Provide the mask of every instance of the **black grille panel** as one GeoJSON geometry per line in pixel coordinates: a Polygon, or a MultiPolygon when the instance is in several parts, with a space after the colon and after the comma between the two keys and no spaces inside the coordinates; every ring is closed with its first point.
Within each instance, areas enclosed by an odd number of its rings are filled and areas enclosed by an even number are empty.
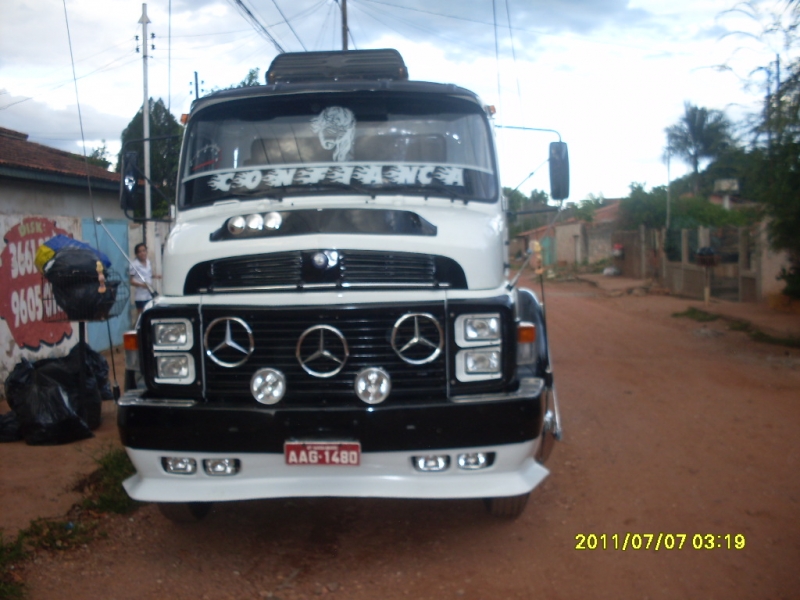
{"type": "MultiPolygon", "coordinates": [[[[205,357],[206,390],[210,400],[252,400],[249,385],[251,374],[260,367],[273,367],[284,373],[287,379],[287,394],[281,404],[292,406],[313,406],[362,405],[355,395],[353,388],[356,373],[366,367],[383,367],[392,379],[392,392],[386,403],[422,401],[445,398],[447,394],[447,370],[444,350],[431,364],[412,365],[405,362],[393,351],[390,341],[393,325],[403,314],[420,312],[430,314],[438,320],[447,340],[445,315],[443,303],[411,306],[360,307],[356,310],[338,309],[248,310],[240,307],[228,309],[203,309],[203,320],[206,326],[218,317],[236,316],[246,321],[253,330],[256,350],[244,365],[227,369],[205,357]],[[348,341],[350,356],[339,373],[329,378],[314,377],[303,369],[295,356],[297,342],[303,332],[315,325],[328,325],[340,331],[348,341]]],[[[213,348],[222,341],[220,329],[220,339],[209,339],[208,347],[213,348]]],[[[324,363],[318,363],[322,370],[327,370],[324,363]]]]}
{"type": "Polygon", "coordinates": [[[343,253],[342,262],[342,279],[345,284],[400,283],[425,284],[433,286],[437,284],[434,256],[408,253],[354,252],[343,253]]]}
{"type": "Polygon", "coordinates": [[[297,286],[302,282],[301,275],[302,260],[301,251],[294,252],[278,253],[222,260],[209,263],[209,275],[211,288],[234,288],[262,286],[297,286]]]}
{"type": "Polygon", "coordinates": [[[186,294],[236,291],[318,289],[341,287],[391,288],[396,289],[424,287],[428,288],[445,287],[456,289],[467,289],[467,283],[463,269],[453,260],[445,257],[416,253],[345,250],[337,251],[336,258],[325,268],[315,267],[313,257],[321,251],[309,250],[227,258],[198,264],[189,271],[184,288],[186,294]]]}

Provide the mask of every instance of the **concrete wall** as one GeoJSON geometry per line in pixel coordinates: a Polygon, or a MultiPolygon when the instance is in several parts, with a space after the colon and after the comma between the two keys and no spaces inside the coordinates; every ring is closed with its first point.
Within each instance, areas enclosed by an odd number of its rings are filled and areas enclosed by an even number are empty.
{"type": "Polygon", "coordinates": [[[555,232],[556,260],[558,264],[567,265],[580,264],[588,259],[588,255],[583,223],[572,223],[556,226],[555,232]]]}
{"type": "Polygon", "coordinates": [[[609,223],[591,224],[586,229],[588,248],[588,262],[593,263],[610,258],[612,254],[612,235],[616,227],[616,223],[609,223]]]}
{"type": "Polygon", "coordinates": [[[0,214],[22,214],[55,215],[66,217],[92,217],[92,202],[94,206],[94,215],[106,219],[125,219],[125,215],[119,207],[119,195],[117,191],[93,190],[91,202],[86,189],[48,183],[32,182],[9,179],[2,179],[0,183],[0,214]]]}
{"type": "MultiPolygon", "coordinates": [[[[789,264],[788,255],[784,252],[775,252],[770,249],[766,222],[762,222],[748,231],[745,227],[738,230],[738,262],[730,263],[722,263],[710,268],[711,295],[743,302],[756,302],[761,301],[772,295],[781,293],[785,285],[783,281],[776,279],[782,268],[788,268],[789,264]],[[738,287],[735,280],[732,294],[721,295],[726,290],[715,290],[715,282],[733,279],[738,280],[738,287]]],[[[696,238],[698,246],[709,245],[709,231],[702,227],[697,230],[682,230],[681,261],[664,260],[662,272],[663,284],[672,294],[700,299],[704,299],[705,275],[705,268],[694,264],[692,242],[696,238]]]]}

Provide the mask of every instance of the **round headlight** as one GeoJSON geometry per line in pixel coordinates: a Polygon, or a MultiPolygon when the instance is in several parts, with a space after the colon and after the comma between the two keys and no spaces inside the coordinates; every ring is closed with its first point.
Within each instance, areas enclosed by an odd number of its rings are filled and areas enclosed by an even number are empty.
{"type": "Polygon", "coordinates": [[[268,405],[275,404],[281,400],[285,394],[286,390],[286,381],[285,377],[280,371],[270,368],[263,368],[256,371],[251,378],[250,387],[253,397],[260,403],[268,405]]]}
{"type": "Polygon", "coordinates": [[[378,404],[384,401],[389,395],[391,388],[391,382],[390,377],[387,372],[380,368],[373,367],[364,369],[357,374],[354,387],[356,393],[360,400],[368,404],[378,404]]]}
{"type": "Polygon", "coordinates": [[[275,212],[271,212],[264,215],[264,226],[268,229],[272,230],[276,230],[280,228],[282,224],[282,217],[279,213],[275,212]]]}
{"type": "Polygon", "coordinates": [[[264,217],[260,214],[252,214],[247,216],[246,221],[246,225],[248,230],[253,231],[259,231],[263,229],[264,225],[264,217]]]}
{"type": "Polygon", "coordinates": [[[237,216],[230,219],[227,226],[230,233],[234,235],[238,235],[242,233],[246,226],[246,222],[244,217],[241,216],[237,216]]]}

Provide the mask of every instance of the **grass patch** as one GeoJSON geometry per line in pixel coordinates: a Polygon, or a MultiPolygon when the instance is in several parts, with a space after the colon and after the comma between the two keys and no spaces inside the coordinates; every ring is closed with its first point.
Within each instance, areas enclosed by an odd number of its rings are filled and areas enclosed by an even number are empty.
{"type": "Polygon", "coordinates": [[[768,334],[760,330],[747,321],[723,316],[711,313],[692,307],[681,313],[674,313],[672,317],[683,317],[692,319],[699,322],[709,322],[717,320],[721,318],[726,322],[729,330],[739,332],[746,333],[753,341],[786,347],[795,348],[800,348],[800,338],[794,337],[779,337],[768,334]]]}
{"type": "Polygon", "coordinates": [[[136,472],[125,450],[119,448],[108,451],[96,460],[98,469],[78,482],[74,490],[84,495],[81,507],[88,510],[104,513],[127,514],[137,509],[141,504],[129,498],[121,483],[136,472]]]}
{"type": "Polygon", "coordinates": [[[0,599],[21,600],[26,597],[24,581],[16,569],[17,565],[29,559],[36,550],[55,551],[68,551],[85,545],[96,539],[108,536],[100,527],[99,518],[103,513],[127,514],[137,509],[141,504],[131,499],[124,490],[122,482],[136,471],[124,450],[115,448],[106,451],[96,460],[98,468],[77,483],[73,489],[84,496],[81,502],[75,505],[64,519],[35,519],[11,541],[7,542],[0,529],[0,599]]]}
{"type": "Polygon", "coordinates": [[[675,313],[671,316],[681,318],[688,318],[700,322],[711,322],[719,319],[720,315],[710,313],[691,307],[685,311],[680,313],[675,313]]]}
{"type": "Polygon", "coordinates": [[[16,564],[22,562],[27,556],[21,536],[17,536],[15,540],[11,542],[6,542],[2,531],[0,531],[0,598],[11,600],[15,600],[24,598],[24,587],[22,579],[16,571],[16,564]]]}

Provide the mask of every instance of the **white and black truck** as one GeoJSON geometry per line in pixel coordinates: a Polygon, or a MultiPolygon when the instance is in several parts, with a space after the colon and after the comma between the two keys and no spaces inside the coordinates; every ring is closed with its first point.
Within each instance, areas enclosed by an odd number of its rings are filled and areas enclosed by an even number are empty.
{"type": "MultiPolygon", "coordinates": [[[[221,91],[196,100],[186,122],[171,229],[163,249],[163,290],[142,312],[135,330],[140,386],[126,391],[118,403],[118,431],[137,472],[124,485],[131,498],[158,503],[165,516],[177,520],[200,519],[214,502],[285,497],[482,498],[493,515],[520,515],[532,490],[549,474],[543,464],[561,431],[542,304],[533,292],[509,282],[507,209],[499,178],[491,112],[474,93],[455,85],[410,81],[402,57],[394,50],[280,54],[272,63],[265,85],[221,91]]],[[[562,199],[569,193],[565,143],[550,144],[551,196],[562,199]]],[[[121,201],[129,208],[136,178],[127,178],[121,201]]]]}

